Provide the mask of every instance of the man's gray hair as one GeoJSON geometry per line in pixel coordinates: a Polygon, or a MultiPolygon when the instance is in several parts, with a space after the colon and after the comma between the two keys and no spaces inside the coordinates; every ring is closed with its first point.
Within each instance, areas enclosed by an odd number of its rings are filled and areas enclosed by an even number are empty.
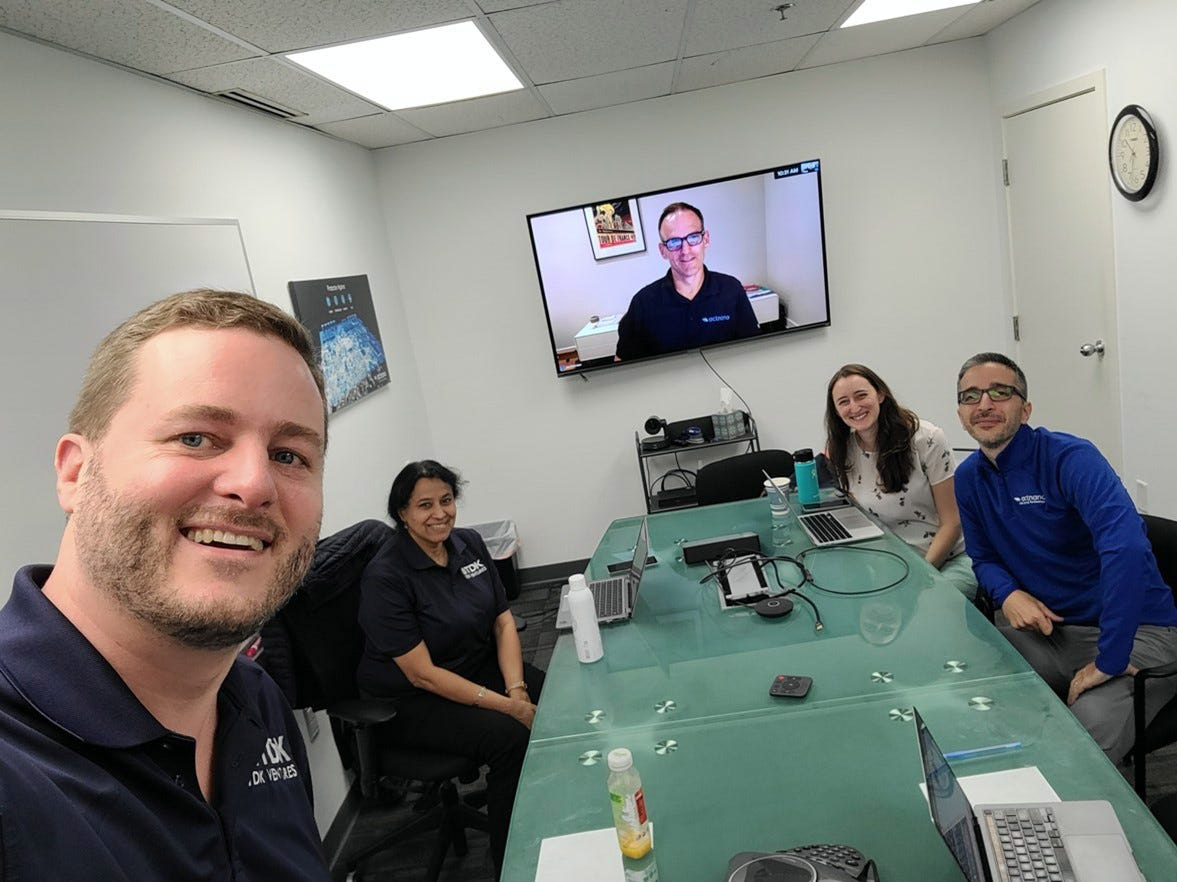
{"type": "Polygon", "coordinates": [[[994,352],[983,352],[975,355],[964,362],[959,371],[957,387],[959,392],[960,383],[965,373],[972,368],[983,364],[992,363],[1001,365],[1011,370],[1015,376],[1015,385],[1024,400],[1028,400],[1028,385],[1026,377],[1021,368],[1011,359],[1003,354],[994,352]]]}

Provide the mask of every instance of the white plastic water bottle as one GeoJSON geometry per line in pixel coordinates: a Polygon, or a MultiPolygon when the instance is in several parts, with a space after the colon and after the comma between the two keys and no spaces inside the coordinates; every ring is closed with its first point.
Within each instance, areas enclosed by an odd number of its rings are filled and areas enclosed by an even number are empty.
{"type": "Polygon", "coordinates": [[[582,574],[573,574],[569,580],[570,589],[567,598],[577,656],[580,662],[585,663],[595,662],[603,657],[603,646],[600,634],[594,598],[588,587],[582,574]]]}

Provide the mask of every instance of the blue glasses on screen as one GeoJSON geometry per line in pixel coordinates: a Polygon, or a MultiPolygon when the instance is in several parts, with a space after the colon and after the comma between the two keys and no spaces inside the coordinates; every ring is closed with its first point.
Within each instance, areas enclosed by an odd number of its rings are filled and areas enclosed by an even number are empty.
{"type": "Polygon", "coordinates": [[[699,231],[690,233],[684,237],[672,237],[666,240],[661,243],[670,251],[675,251],[679,250],[683,247],[684,243],[693,246],[697,246],[703,239],[706,231],[699,231]]]}

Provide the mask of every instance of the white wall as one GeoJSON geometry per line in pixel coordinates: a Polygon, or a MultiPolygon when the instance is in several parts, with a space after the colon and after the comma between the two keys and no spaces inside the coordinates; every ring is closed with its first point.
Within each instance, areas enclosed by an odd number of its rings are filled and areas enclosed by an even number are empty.
{"type": "Polygon", "coordinates": [[[822,226],[816,217],[818,203],[818,176],[811,173],[789,179],[791,190],[766,185],[764,189],[766,207],[765,212],[771,230],[764,284],[777,292],[787,306],[787,316],[792,324],[803,325],[823,321],[827,315],[826,273],[822,258],[823,253],[822,226]]]}
{"type": "MultiPolygon", "coordinates": [[[[1162,157],[1158,180],[1150,196],[1140,204],[1126,201],[1113,190],[1112,207],[1123,419],[1123,479],[1134,493],[1137,478],[1149,483],[1149,512],[1177,518],[1177,481],[1173,480],[1171,444],[1177,429],[1177,410],[1171,392],[1172,328],[1177,327],[1177,309],[1173,281],[1177,276],[1177,207],[1171,171],[1177,134],[1177,55],[1171,46],[1177,30],[1177,5],[1167,0],[1118,0],[1114,4],[1092,0],[1043,0],[989,36],[994,115],[1017,99],[1099,69],[1106,70],[1108,126],[1125,103],[1138,103],[1149,111],[1158,129],[1162,157]]],[[[1012,298],[1006,280],[1006,298],[1012,298]]]]}
{"type": "Polygon", "coordinates": [[[694,354],[577,378],[555,378],[525,218],[531,212],[585,203],[605,193],[639,192],[751,170],[801,158],[822,159],[832,328],[714,351],[710,359],[753,408],[766,445],[789,449],[821,444],[824,390],[830,374],[845,361],[864,361],[879,370],[905,402],[963,443],[953,400],[955,371],[963,359],[981,349],[1009,346],[1000,263],[996,146],[986,52],[981,41],[968,41],[378,152],[378,172],[392,251],[414,340],[436,456],[463,469],[471,487],[462,513],[474,521],[508,516],[519,522],[525,566],[588,556],[611,519],[644,510],[632,434],[651,413],[678,420],[715,411],[719,382],[694,354]],[[602,129],[627,132],[625,154],[594,150],[591,133],[602,129]]]}
{"type": "MultiPolygon", "coordinates": [[[[329,533],[360,518],[382,516],[390,477],[406,458],[432,448],[413,349],[399,300],[380,207],[373,193],[373,161],[369,151],[313,134],[100,64],[0,33],[0,208],[159,216],[239,218],[258,294],[290,311],[287,280],[368,273],[392,378],[391,386],[331,419],[324,530],[329,533]]],[[[323,830],[334,817],[347,788],[325,720],[320,738],[311,747],[316,796],[316,815],[323,830]]],[[[31,374],[56,370],[52,339],[45,339],[45,360],[31,374]]],[[[21,517],[15,500],[8,500],[6,518],[21,517]]],[[[48,471],[43,493],[55,492],[48,471]]],[[[97,279],[93,296],[103,297],[102,280],[97,279]]],[[[62,377],[60,382],[80,384],[80,377],[62,377]]],[[[110,328],[125,316],[109,316],[110,328]]],[[[26,468],[24,463],[7,463],[6,468],[26,468]]]]}

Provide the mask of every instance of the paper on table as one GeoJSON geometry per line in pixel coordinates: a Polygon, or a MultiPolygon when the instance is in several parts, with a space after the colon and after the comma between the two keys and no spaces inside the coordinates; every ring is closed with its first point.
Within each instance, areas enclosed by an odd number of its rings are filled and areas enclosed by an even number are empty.
{"type": "MultiPolygon", "coordinates": [[[[610,827],[602,829],[542,839],[534,882],[624,882],[624,868],[615,829],[610,827]]],[[[654,823],[650,822],[650,842],[654,844],[654,823]]]]}
{"type": "Polygon", "coordinates": [[[614,828],[608,828],[547,838],[541,841],[535,882],[619,882],[624,878],[623,864],[614,828]]]}
{"type": "MultiPolygon", "coordinates": [[[[1060,798],[1036,766],[1031,766],[960,777],[958,779],[962,789],[972,805],[1001,803],[1032,803],[1059,802],[1060,798]]],[[[926,784],[921,781],[918,786],[925,799],[927,795],[926,784]]]]}

